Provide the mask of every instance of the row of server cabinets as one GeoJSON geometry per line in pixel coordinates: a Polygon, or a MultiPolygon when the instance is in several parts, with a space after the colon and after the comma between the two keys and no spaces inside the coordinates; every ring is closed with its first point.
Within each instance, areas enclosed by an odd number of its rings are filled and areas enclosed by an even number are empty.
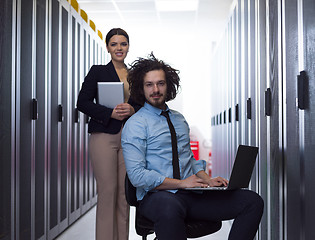
{"type": "Polygon", "coordinates": [[[77,111],[76,106],[77,96],[84,78],[91,65],[105,63],[107,56],[105,43],[70,5],[66,0],[1,0],[0,7],[0,49],[1,53],[0,64],[0,165],[0,239],[53,239],[94,205],[97,197],[96,186],[87,149],[88,144],[87,117],[77,111]]]}
{"type": "Polygon", "coordinates": [[[213,174],[228,177],[239,144],[258,146],[259,151],[254,172],[251,181],[251,188],[257,192],[263,197],[265,204],[264,215],[256,238],[263,240],[308,240],[315,239],[314,223],[315,209],[315,189],[310,183],[315,183],[315,37],[315,0],[235,0],[226,28],[214,54],[212,83],[215,87],[211,93],[213,102],[211,120],[211,124],[213,144],[213,174]]]}

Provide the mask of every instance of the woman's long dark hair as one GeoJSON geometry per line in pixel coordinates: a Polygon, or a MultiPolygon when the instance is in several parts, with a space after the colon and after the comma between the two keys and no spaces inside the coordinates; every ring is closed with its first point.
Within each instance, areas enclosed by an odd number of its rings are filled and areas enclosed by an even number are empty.
{"type": "Polygon", "coordinates": [[[146,73],[155,70],[164,70],[167,86],[167,91],[166,102],[171,100],[175,98],[177,94],[179,86],[180,79],[178,75],[179,71],[164,63],[163,61],[159,60],[151,53],[147,58],[139,58],[131,64],[128,72],[128,76],[127,80],[129,84],[131,98],[136,102],[141,105],[143,105],[145,101],[145,98],[143,90],[144,77],[146,73]]]}

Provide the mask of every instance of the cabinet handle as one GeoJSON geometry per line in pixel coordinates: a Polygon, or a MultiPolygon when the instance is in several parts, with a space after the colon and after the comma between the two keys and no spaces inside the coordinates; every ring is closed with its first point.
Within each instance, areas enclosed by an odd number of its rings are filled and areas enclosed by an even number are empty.
{"type": "Polygon", "coordinates": [[[76,123],[80,122],[79,121],[79,111],[76,107],[74,110],[74,118],[76,123]]]}
{"type": "Polygon", "coordinates": [[[251,111],[252,113],[251,108],[251,98],[248,98],[247,101],[247,119],[251,119],[251,111]]]}
{"type": "Polygon", "coordinates": [[[37,120],[38,118],[38,103],[37,99],[33,98],[35,99],[32,99],[32,120],[37,120]]]}
{"type": "Polygon", "coordinates": [[[84,115],[85,119],[85,122],[86,124],[89,123],[89,116],[88,115],[84,115]]]}
{"type": "Polygon", "coordinates": [[[235,120],[238,121],[239,121],[239,104],[236,104],[235,109],[235,120]]]}
{"type": "Polygon", "coordinates": [[[232,114],[231,111],[232,111],[230,107],[228,110],[228,122],[230,123],[232,118],[232,114]]]}
{"type": "Polygon", "coordinates": [[[271,116],[271,90],[272,89],[268,88],[267,89],[265,92],[265,115],[267,116],[271,116]]]}
{"type": "Polygon", "coordinates": [[[306,98],[308,90],[307,91],[308,85],[307,87],[308,82],[308,78],[306,72],[301,70],[300,75],[297,76],[297,81],[298,101],[298,108],[302,110],[305,109],[306,109],[307,101],[306,103],[307,99],[306,98]]]}
{"type": "Polygon", "coordinates": [[[223,123],[226,124],[226,111],[224,111],[223,114],[223,123]]]}
{"type": "Polygon", "coordinates": [[[63,122],[64,118],[63,113],[63,107],[60,103],[58,106],[58,122],[63,122]]]}

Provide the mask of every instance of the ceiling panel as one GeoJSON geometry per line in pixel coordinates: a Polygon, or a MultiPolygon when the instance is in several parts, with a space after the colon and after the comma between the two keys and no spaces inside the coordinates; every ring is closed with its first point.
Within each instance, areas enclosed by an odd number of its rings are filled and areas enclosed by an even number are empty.
{"type": "Polygon", "coordinates": [[[143,11],[139,12],[135,11],[136,12],[122,12],[123,16],[125,20],[140,20],[144,21],[149,20],[153,20],[157,22],[158,20],[158,16],[156,12],[154,11],[143,11]]]}
{"type": "MultiPolygon", "coordinates": [[[[101,11],[95,12],[92,13],[94,14],[90,14],[94,17],[90,18],[90,19],[94,21],[94,22],[98,19],[102,19],[104,20],[109,19],[116,20],[120,20],[120,17],[118,13],[116,12],[104,12],[100,10],[101,11]]],[[[90,15],[88,16],[90,17],[90,15]]]]}
{"type": "Polygon", "coordinates": [[[128,12],[137,11],[156,11],[155,6],[155,2],[153,1],[149,2],[136,2],[132,3],[128,2],[118,2],[116,3],[120,11],[124,12],[124,11],[128,12]]]}
{"type": "Polygon", "coordinates": [[[208,15],[210,19],[219,19],[226,18],[228,15],[230,8],[231,4],[231,0],[219,0],[221,1],[213,0],[200,0],[199,3],[198,15],[208,15]]]}
{"type": "Polygon", "coordinates": [[[196,12],[163,12],[159,13],[161,23],[166,23],[168,22],[173,23],[184,24],[191,23],[189,24],[194,24],[196,20],[196,12]]]}
{"type": "Polygon", "coordinates": [[[198,9],[197,11],[185,12],[158,12],[156,9],[155,0],[77,0],[81,8],[87,12],[89,18],[95,22],[97,28],[103,32],[107,32],[112,27],[134,28],[135,27],[141,29],[148,26],[153,28],[157,26],[161,27],[165,29],[169,28],[171,30],[175,27],[189,31],[189,27],[194,30],[199,28],[203,33],[205,28],[207,28],[209,32],[213,32],[214,35],[218,35],[222,32],[226,22],[226,20],[230,13],[230,7],[233,0],[199,0],[198,9]]]}
{"type": "Polygon", "coordinates": [[[111,11],[116,12],[115,6],[110,2],[95,2],[89,1],[91,2],[85,2],[84,0],[84,3],[79,3],[81,9],[82,9],[88,13],[88,15],[95,12],[106,11],[106,12],[111,11]]]}

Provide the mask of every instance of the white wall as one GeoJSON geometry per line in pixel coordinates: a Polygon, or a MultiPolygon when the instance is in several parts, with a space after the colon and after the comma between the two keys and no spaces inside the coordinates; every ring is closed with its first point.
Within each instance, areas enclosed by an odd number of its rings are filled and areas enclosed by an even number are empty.
{"type": "Polygon", "coordinates": [[[176,28],[170,29],[152,27],[144,30],[138,28],[134,29],[129,27],[127,30],[130,37],[130,50],[126,62],[130,63],[139,57],[145,57],[152,51],[157,58],[164,61],[180,71],[181,85],[180,93],[177,95],[176,99],[168,103],[170,107],[183,113],[191,128],[191,136],[192,140],[198,140],[200,145],[200,159],[208,159],[210,143],[210,98],[209,94],[210,90],[210,62],[213,42],[210,35],[204,35],[197,30],[193,30],[176,28]]]}

